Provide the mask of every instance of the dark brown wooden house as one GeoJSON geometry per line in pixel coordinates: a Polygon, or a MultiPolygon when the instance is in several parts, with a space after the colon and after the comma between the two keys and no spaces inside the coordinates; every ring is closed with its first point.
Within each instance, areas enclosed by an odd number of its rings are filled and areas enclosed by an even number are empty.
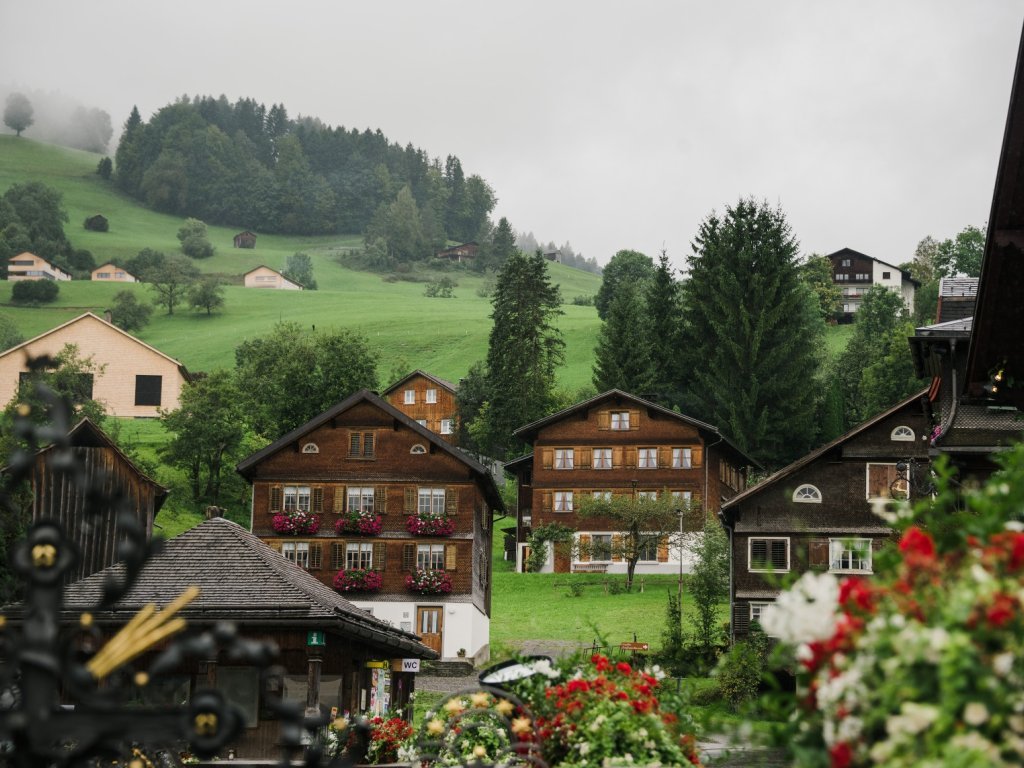
{"type": "MultiPolygon", "coordinates": [[[[83,610],[91,612],[94,622],[109,638],[149,602],[163,608],[192,585],[200,588],[199,596],[179,614],[188,622],[188,631],[207,630],[221,622],[231,621],[245,638],[274,641],[281,650],[277,663],[284,667],[283,689],[276,693],[316,711],[361,712],[403,708],[414,689],[415,674],[402,672],[402,659],[431,659],[437,656],[414,635],[373,617],[328,588],[304,569],[285,559],[239,525],[215,517],[168,541],[159,553],[147,561],[131,591],[110,609],[96,609],[104,578],[121,574],[122,566],[114,566],[68,586],[64,597],[69,621],[75,621],[83,610]]],[[[246,715],[244,735],[233,746],[239,759],[279,757],[280,729],[261,694],[258,670],[221,658],[190,660],[172,674],[150,682],[140,695],[150,704],[184,703],[200,688],[221,688],[246,715]]],[[[136,663],[145,669],[148,657],[136,663]]]]}
{"type": "Polygon", "coordinates": [[[423,426],[438,434],[449,443],[457,444],[458,423],[457,418],[456,389],[455,384],[420,370],[415,370],[388,387],[382,394],[389,403],[423,426]]]}
{"type": "Polygon", "coordinates": [[[922,409],[923,391],[862,424],[723,503],[720,515],[730,539],[732,637],[744,637],[767,605],[779,595],[781,577],[811,569],[846,574],[871,574],[873,553],[890,537],[891,528],[872,512],[872,499],[912,497],[927,471],[929,426],[922,409]]]}
{"type": "MultiPolygon", "coordinates": [[[[114,564],[118,560],[117,547],[121,538],[114,509],[104,509],[93,515],[86,515],[84,494],[68,474],[51,466],[55,448],[50,446],[37,454],[32,476],[32,522],[49,519],[58,523],[80,549],[79,565],[68,575],[69,580],[79,579],[114,564]]],[[[127,458],[101,429],[86,417],[68,433],[72,453],[83,462],[91,478],[102,477],[105,493],[122,495],[149,539],[152,535],[154,519],[167,497],[169,491],[144,474],[127,458]]]]}
{"type": "Polygon", "coordinates": [[[845,323],[853,322],[864,296],[872,286],[881,286],[900,294],[909,312],[913,308],[915,291],[921,285],[910,274],[893,265],[849,248],[844,248],[828,255],[832,265],[833,282],[841,291],[840,309],[836,319],[840,322],[845,323]]]}
{"type": "MultiPolygon", "coordinates": [[[[716,513],[722,500],[744,490],[748,465],[757,465],[713,426],[618,390],[611,390],[516,430],[515,435],[533,446],[533,452],[504,465],[517,479],[519,487],[517,518],[518,551],[517,564],[521,570],[530,529],[554,522],[576,529],[575,539],[588,545],[550,551],[545,571],[565,572],[573,570],[625,572],[625,563],[602,554],[620,533],[611,522],[591,518],[583,521],[574,512],[584,496],[628,494],[632,495],[670,493],[685,503],[700,503],[706,513],[716,513]]],[[[684,553],[664,540],[641,557],[636,573],[678,573],[684,553]]]]}
{"type": "Polygon", "coordinates": [[[235,235],[233,239],[233,248],[251,249],[255,249],[257,235],[251,231],[245,230],[235,235]]]}
{"type": "Polygon", "coordinates": [[[416,632],[445,658],[456,658],[461,650],[469,657],[486,658],[489,648],[491,519],[494,511],[504,509],[496,484],[484,466],[372,392],[363,389],[241,462],[237,469],[253,486],[252,531],[329,587],[340,570],[373,570],[383,581],[378,591],[349,594],[353,603],[404,630],[416,632]],[[316,533],[285,535],[274,530],[274,517],[298,510],[314,515],[319,525],[316,533]],[[454,530],[444,536],[410,532],[410,520],[433,515],[448,519],[454,530]],[[372,535],[337,528],[353,512],[381,518],[381,531],[372,535]],[[407,577],[415,573],[450,580],[451,592],[418,592],[407,586],[407,577]]]}
{"type": "Polygon", "coordinates": [[[435,258],[443,259],[459,263],[470,260],[475,259],[479,252],[479,244],[471,240],[470,242],[464,243],[441,250],[435,253],[435,258]]]}
{"type": "Polygon", "coordinates": [[[106,232],[109,230],[109,222],[107,218],[101,214],[95,214],[84,219],[84,228],[91,231],[106,232]]]}

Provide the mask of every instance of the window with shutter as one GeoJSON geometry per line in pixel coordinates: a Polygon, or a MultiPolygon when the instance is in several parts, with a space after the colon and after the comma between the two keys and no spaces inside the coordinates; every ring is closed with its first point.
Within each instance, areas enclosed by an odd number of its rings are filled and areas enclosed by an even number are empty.
{"type": "Polygon", "coordinates": [[[576,464],[581,469],[589,469],[591,466],[591,449],[585,447],[577,449],[576,454],[576,464]]]}
{"type": "Polygon", "coordinates": [[[748,569],[753,572],[764,571],[789,571],[789,538],[751,538],[748,543],[748,569]]]}
{"type": "Polygon", "coordinates": [[[385,570],[386,564],[386,543],[382,541],[373,542],[373,569],[381,571],[385,570]]]}
{"type": "Polygon", "coordinates": [[[610,429],[610,413],[607,411],[600,411],[597,415],[597,428],[600,430],[606,430],[610,429]]]}
{"type": "Polygon", "coordinates": [[[361,452],[361,433],[355,431],[351,431],[350,434],[349,457],[358,457],[361,452]]]}
{"type": "Polygon", "coordinates": [[[340,514],[345,511],[346,489],[344,485],[334,486],[333,512],[340,514]]]}
{"type": "Polygon", "coordinates": [[[376,486],[374,491],[375,497],[375,511],[379,514],[387,514],[387,486],[376,486]]]}
{"type": "Polygon", "coordinates": [[[331,543],[331,569],[338,570],[344,568],[346,544],[346,541],[337,541],[331,543]]]}
{"type": "Polygon", "coordinates": [[[550,448],[544,448],[541,450],[542,464],[543,469],[553,469],[553,461],[554,451],[550,448]]]}
{"type": "Polygon", "coordinates": [[[315,513],[323,513],[323,501],[324,491],[323,487],[314,487],[312,490],[312,511],[315,513]]]}
{"type": "Polygon", "coordinates": [[[868,463],[867,468],[867,498],[894,498],[903,499],[907,498],[908,480],[900,476],[895,464],[878,464],[868,463]]]}
{"type": "Polygon", "coordinates": [[[412,544],[404,544],[402,551],[402,571],[411,571],[415,569],[416,565],[416,545],[412,544]]]}
{"type": "Polygon", "coordinates": [[[404,501],[403,510],[405,514],[411,515],[417,513],[417,503],[418,495],[416,487],[407,486],[404,490],[404,501]]]}
{"type": "Polygon", "coordinates": [[[320,543],[311,543],[309,551],[309,568],[318,570],[322,568],[321,561],[322,548],[320,543]]]}
{"type": "Polygon", "coordinates": [[[663,536],[658,540],[657,557],[658,562],[668,562],[669,556],[669,542],[667,536],[663,536]]]}
{"type": "Polygon", "coordinates": [[[374,457],[375,453],[375,437],[373,433],[364,433],[363,438],[363,457],[374,457]]]}
{"type": "Polygon", "coordinates": [[[272,486],[270,489],[270,494],[269,507],[271,512],[278,512],[281,510],[282,500],[282,490],[281,486],[272,486]]]}
{"type": "Polygon", "coordinates": [[[579,562],[590,562],[591,538],[588,534],[580,534],[578,541],[579,543],[579,562]]]}
{"type": "Polygon", "coordinates": [[[450,516],[455,516],[458,512],[458,489],[454,487],[448,487],[445,492],[445,513],[450,516]]]}
{"type": "Polygon", "coordinates": [[[829,563],[829,543],[827,539],[813,539],[808,544],[808,567],[816,569],[824,569],[828,567],[829,563]]]}
{"type": "Polygon", "coordinates": [[[457,569],[457,546],[453,544],[445,545],[445,570],[453,571],[457,569]]]}

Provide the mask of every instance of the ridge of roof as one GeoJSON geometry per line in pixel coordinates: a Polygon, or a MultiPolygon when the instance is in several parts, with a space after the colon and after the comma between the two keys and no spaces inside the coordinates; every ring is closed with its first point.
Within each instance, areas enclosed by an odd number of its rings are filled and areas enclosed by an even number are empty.
{"type": "Polygon", "coordinates": [[[422,376],[453,392],[457,391],[457,386],[451,382],[433,375],[421,369],[415,369],[392,384],[381,393],[382,397],[388,395],[417,374],[422,376]]]}

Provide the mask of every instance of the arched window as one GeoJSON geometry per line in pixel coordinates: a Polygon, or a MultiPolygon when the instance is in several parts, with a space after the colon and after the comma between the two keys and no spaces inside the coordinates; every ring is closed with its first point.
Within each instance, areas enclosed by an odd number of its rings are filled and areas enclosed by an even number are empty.
{"type": "Polygon", "coordinates": [[[793,501],[805,503],[821,503],[822,497],[819,489],[809,484],[805,484],[798,487],[793,494],[793,501]]]}
{"type": "Polygon", "coordinates": [[[427,451],[424,445],[420,444],[414,444],[410,450],[410,453],[415,455],[426,454],[427,451]]]}
{"type": "Polygon", "coordinates": [[[319,448],[317,444],[311,442],[306,444],[302,448],[302,454],[319,454],[319,448]]]}
{"type": "Polygon", "coordinates": [[[896,441],[913,441],[915,438],[915,432],[908,426],[901,425],[894,428],[891,433],[891,440],[896,441]]]}

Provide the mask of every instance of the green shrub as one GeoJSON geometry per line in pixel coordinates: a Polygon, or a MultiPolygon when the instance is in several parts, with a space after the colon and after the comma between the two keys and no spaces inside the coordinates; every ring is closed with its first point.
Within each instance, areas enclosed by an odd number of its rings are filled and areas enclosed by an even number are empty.
{"type": "Polygon", "coordinates": [[[716,704],[721,701],[723,697],[723,693],[719,685],[715,684],[695,691],[690,695],[689,702],[695,706],[707,706],[716,704]]]}
{"type": "Polygon", "coordinates": [[[12,287],[12,301],[19,303],[41,303],[50,302],[56,299],[59,293],[59,286],[56,281],[46,280],[26,280],[15,282],[12,287]]]}
{"type": "Polygon", "coordinates": [[[626,588],[625,583],[619,580],[610,580],[607,586],[607,592],[611,595],[618,595],[626,592],[626,588]]]}
{"type": "Polygon", "coordinates": [[[578,295],[572,298],[572,305],[583,306],[593,306],[594,302],[594,297],[586,295],[578,295]]]}
{"type": "Polygon", "coordinates": [[[715,672],[721,696],[726,700],[734,711],[738,711],[743,704],[755,698],[762,680],[766,666],[767,642],[763,634],[754,632],[747,640],[736,642],[719,664],[715,672]]]}
{"type": "Polygon", "coordinates": [[[574,581],[569,584],[569,596],[574,597],[579,597],[583,595],[585,585],[581,582],[574,581]]]}
{"type": "Polygon", "coordinates": [[[451,277],[444,276],[436,280],[428,283],[424,291],[424,296],[442,298],[454,298],[454,288],[458,285],[451,277]]]}

